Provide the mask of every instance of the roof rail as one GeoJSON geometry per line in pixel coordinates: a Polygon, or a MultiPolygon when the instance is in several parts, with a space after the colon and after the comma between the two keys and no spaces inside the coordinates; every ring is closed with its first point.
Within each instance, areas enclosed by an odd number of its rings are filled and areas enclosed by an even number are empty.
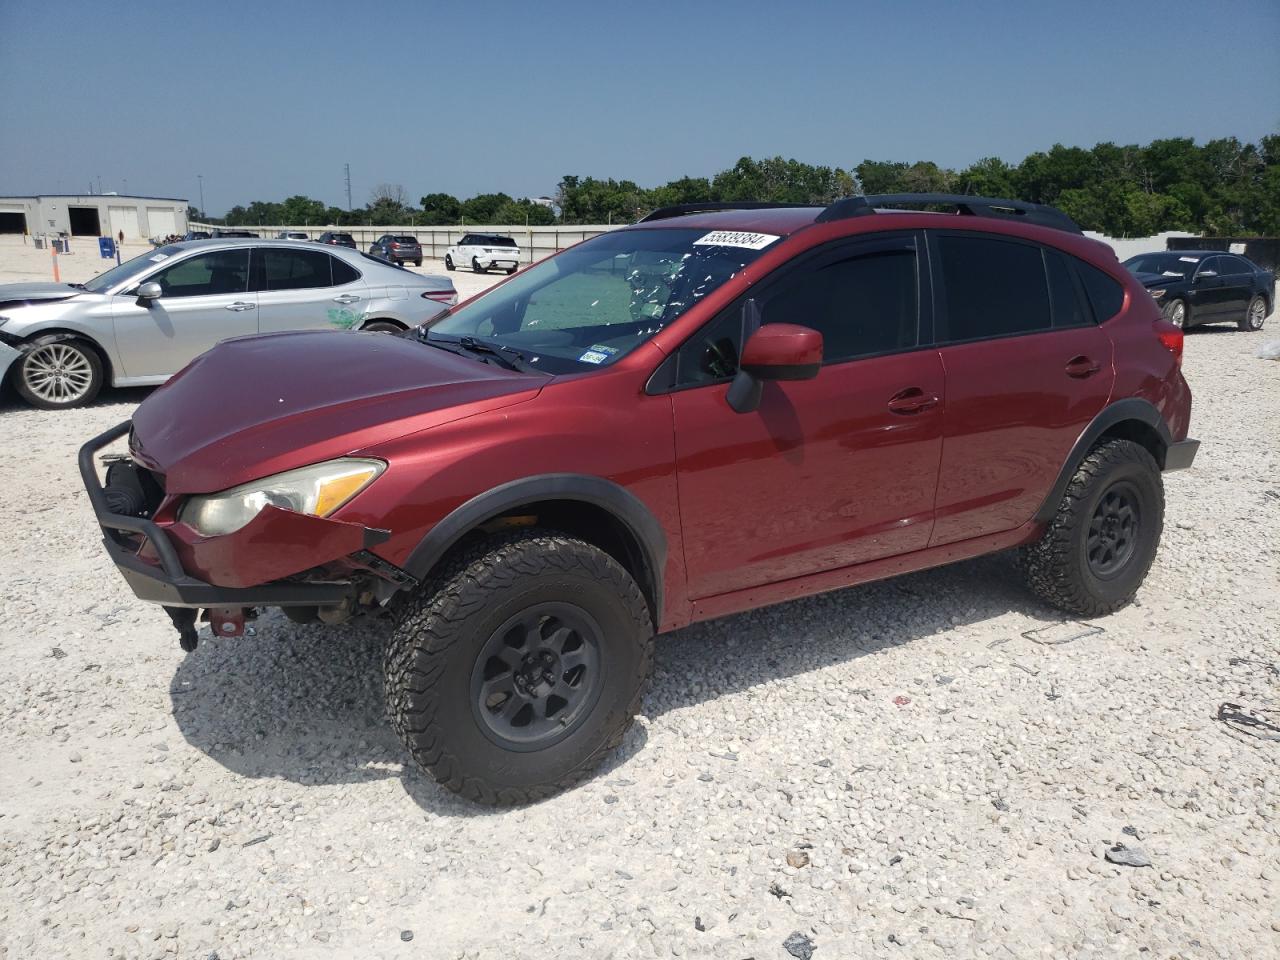
{"type": "Polygon", "coordinates": [[[905,205],[951,205],[957,207],[957,214],[1020,221],[1078,234],[1082,233],[1081,229],[1067,214],[1052,206],[1013,200],[938,193],[904,193],[851,197],[837,200],[815,218],[818,223],[875,214],[878,208],[905,205]]]}
{"type": "Polygon", "coordinates": [[[656,209],[637,221],[639,223],[655,221],[677,217],[692,213],[714,211],[812,207],[821,205],[812,203],[769,202],[765,201],[709,201],[670,205],[656,209]]]}

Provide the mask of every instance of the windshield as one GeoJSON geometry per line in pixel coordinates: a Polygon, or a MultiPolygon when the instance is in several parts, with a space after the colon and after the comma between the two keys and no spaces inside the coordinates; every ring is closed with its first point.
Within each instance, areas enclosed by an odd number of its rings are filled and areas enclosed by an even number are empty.
{"type": "Polygon", "coordinates": [[[1161,274],[1172,277],[1188,277],[1194,274],[1202,259],[1198,256],[1187,255],[1183,256],[1175,253],[1162,253],[1134,256],[1123,264],[1133,273],[1161,274]]]}
{"type": "Polygon", "coordinates": [[[178,253],[182,252],[184,248],[174,245],[166,245],[128,260],[85,283],[82,289],[94,293],[104,293],[113,287],[131,278],[140,272],[178,253]]]}
{"type": "Polygon", "coordinates": [[[551,374],[576,372],[613,363],[675,320],[689,308],[760,256],[763,249],[780,238],[686,229],[642,229],[606,233],[536,265],[473,302],[444,315],[430,326],[428,340],[472,337],[519,351],[529,362],[551,374]]]}

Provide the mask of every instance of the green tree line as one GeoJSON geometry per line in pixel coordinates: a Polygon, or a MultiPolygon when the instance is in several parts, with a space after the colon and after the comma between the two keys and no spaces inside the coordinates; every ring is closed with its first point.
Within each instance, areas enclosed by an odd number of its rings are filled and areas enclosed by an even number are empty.
{"type": "Polygon", "coordinates": [[[278,203],[256,202],[230,210],[226,224],[444,225],[475,224],[627,223],[658,207],[688,202],[754,200],[824,204],[845,195],[914,192],[944,192],[1018,199],[1059,206],[1085,229],[1117,237],[1143,237],[1170,230],[1222,235],[1280,235],[1280,133],[1251,144],[1227,137],[1197,145],[1192,138],[1159,139],[1144,146],[1100,143],[1089,149],[1059,145],[1030,155],[1014,166],[996,157],[984,158],[959,171],[929,161],[905,162],[867,160],[848,168],[818,166],[780,157],[741,160],[711,177],[683,177],[655,187],[642,187],[631,181],[567,175],[559,182],[555,198],[558,211],[501,193],[482,194],[463,200],[444,193],[428,194],[414,207],[395,197],[377,193],[367,207],[348,212],[299,195],[278,203]]]}

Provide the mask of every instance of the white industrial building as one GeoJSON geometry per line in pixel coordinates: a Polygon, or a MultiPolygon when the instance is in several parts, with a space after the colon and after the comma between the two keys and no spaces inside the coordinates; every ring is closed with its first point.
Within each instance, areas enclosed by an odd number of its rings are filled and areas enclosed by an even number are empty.
{"type": "Polygon", "coordinates": [[[185,233],[187,229],[187,199],[97,194],[93,195],[60,195],[0,196],[0,234],[20,233],[95,237],[100,236],[118,237],[122,230],[127,241],[185,233]]]}

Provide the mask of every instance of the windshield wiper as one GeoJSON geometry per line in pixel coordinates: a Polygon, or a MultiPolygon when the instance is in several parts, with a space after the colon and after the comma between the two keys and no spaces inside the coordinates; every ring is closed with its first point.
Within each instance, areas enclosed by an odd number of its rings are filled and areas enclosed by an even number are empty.
{"type": "Polygon", "coordinates": [[[429,330],[419,330],[418,341],[459,355],[474,354],[483,356],[486,362],[492,361],[503,368],[518,372],[542,372],[519,351],[511,347],[499,344],[495,344],[469,336],[463,336],[455,340],[447,340],[431,337],[429,330]]]}

